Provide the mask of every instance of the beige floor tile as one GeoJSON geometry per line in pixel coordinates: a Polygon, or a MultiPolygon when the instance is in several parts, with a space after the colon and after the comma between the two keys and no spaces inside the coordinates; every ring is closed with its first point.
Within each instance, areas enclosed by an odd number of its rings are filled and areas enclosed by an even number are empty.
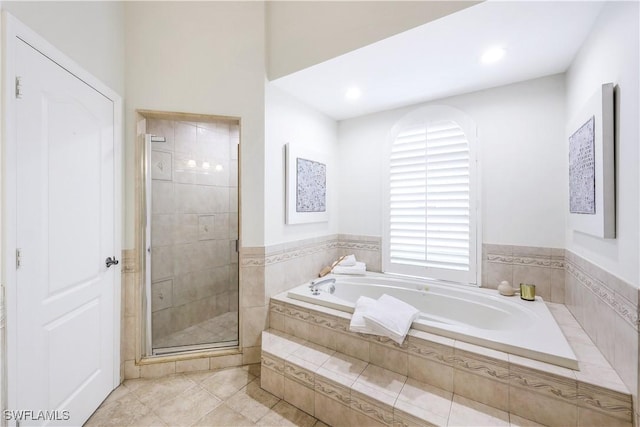
{"type": "Polygon", "coordinates": [[[102,404],[103,406],[116,401],[120,399],[126,395],[127,394],[131,392],[131,389],[127,387],[124,385],[120,385],[120,386],[113,390],[107,397],[102,404]]]}
{"type": "MultiPolygon", "coordinates": [[[[171,376],[155,379],[147,379],[135,380],[135,387],[132,392],[138,397],[140,401],[152,410],[161,406],[167,401],[188,389],[195,386],[194,382],[182,375],[173,375],[171,376]]],[[[130,388],[130,382],[126,381],[125,385],[130,388]]]]}
{"type": "Polygon", "coordinates": [[[454,396],[448,422],[448,426],[472,426],[476,427],[487,426],[509,426],[509,415],[508,413],[468,399],[460,396],[454,396]]]}
{"type": "Polygon", "coordinates": [[[205,380],[209,378],[217,372],[220,370],[211,370],[209,371],[204,371],[184,372],[182,375],[185,377],[198,384],[202,383],[205,380]]]}
{"type": "Polygon", "coordinates": [[[268,392],[260,388],[260,380],[256,379],[225,401],[227,405],[253,422],[257,421],[269,412],[269,411],[280,399],[268,392]]]}
{"type": "Polygon", "coordinates": [[[194,386],[193,388],[189,389],[166,402],[154,412],[170,426],[181,427],[186,427],[190,426],[221,404],[222,401],[204,389],[198,386],[194,386]]]}
{"type": "Polygon", "coordinates": [[[514,414],[509,414],[510,427],[543,427],[543,425],[527,419],[518,416],[514,414]]]}
{"type": "Polygon", "coordinates": [[[243,367],[238,367],[219,370],[200,383],[201,386],[223,400],[231,396],[255,379],[256,377],[250,373],[243,367]]]}
{"type": "Polygon", "coordinates": [[[260,377],[261,373],[261,364],[259,363],[255,363],[257,364],[252,364],[243,366],[243,368],[246,368],[248,372],[256,377],[260,377]]]}
{"type": "Polygon", "coordinates": [[[143,416],[135,418],[131,425],[137,427],[172,427],[171,425],[164,422],[159,416],[152,412],[151,412],[143,416]]]}
{"type": "Polygon", "coordinates": [[[144,417],[151,412],[149,408],[142,403],[133,393],[127,393],[118,399],[98,408],[86,423],[85,425],[90,427],[97,426],[126,426],[133,425],[136,420],[144,417]]]}
{"type": "Polygon", "coordinates": [[[257,425],[264,426],[311,427],[318,421],[315,418],[284,401],[280,401],[262,418],[257,423],[257,425]]]}
{"type": "Polygon", "coordinates": [[[255,424],[250,420],[231,408],[227,405],[223,403],[214,409],[194,424],[197,427],[208,427],[212,426],[227,427],[237,427],[254,426],[255,424]]]}

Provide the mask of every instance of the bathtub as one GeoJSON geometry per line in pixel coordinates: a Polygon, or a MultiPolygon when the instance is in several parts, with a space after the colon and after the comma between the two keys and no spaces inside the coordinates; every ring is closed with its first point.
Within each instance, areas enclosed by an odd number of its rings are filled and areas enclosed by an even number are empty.
{"type": "Polygon", "coordinates": [[[412,328],[505,352],[577,370],[578,364],[576,357],[565,337],[543,300],[537,296],[535,301],[523,301],[518,296],[508,297],[499,295],[496,290],[475,288],[468,286],[407,278],[377,273],[367,273],[367,276],[347,276],[331,275],[324,277],[336,279],[334,292],[330,293],[331,285],[321,285],[319,295],[313,295],[308,283],[292,289],[287,293],[289,297],[295,299],[351,313],[359,296],[367,296],[376,299],[382,295],[387,294],[407,302],[421,311],[420,317],[413,323],[412,328]]]}

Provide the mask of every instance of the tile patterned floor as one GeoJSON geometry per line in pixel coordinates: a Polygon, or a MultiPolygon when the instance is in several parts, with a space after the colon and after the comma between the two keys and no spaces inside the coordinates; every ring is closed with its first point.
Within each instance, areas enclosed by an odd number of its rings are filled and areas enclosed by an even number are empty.
{"type": "Polygon", "coordinates": [[[178,331],[166,336],[154,339],[153,346],[155,348],[175,347],[180,346],[204,344],[228,342],[238,340],[238,311],[228,312],[182,330],[178,331]]]}
{"type": "MultiPolygon", "coordinates": [[[[215,426],[274,426],[329,427],[320,421],[260,388],[260,365],[250,365],[241,367],[202,372],[178,374],[162,378],[129,380],[112,392],[86,423],[84,427],[111,426],[125,427],[180,426],[210,427],[215,426]]],[[[447,409],[448,419],[442,425],[455,426],[489,426],[524,427],[541,426],[531,421],[459,396],[453,396],[448,402],[447,409]]]]}
{"type": "Polygon", "coordinates": [[[283,426],[328,427],[321,422],[260,388],[260,365],[250,365],[241,367],[202,372],[179,374],[156,379],[141,379],[129,380],[112,392],[86,423],[84,427],[105,426],[239,426],[283,426]]]}

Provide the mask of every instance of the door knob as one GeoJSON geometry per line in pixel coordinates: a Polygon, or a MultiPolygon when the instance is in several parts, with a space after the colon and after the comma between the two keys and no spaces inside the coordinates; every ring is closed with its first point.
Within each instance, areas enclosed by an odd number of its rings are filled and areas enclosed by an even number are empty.
{"type": "Polygon", "coordinates": [[[112,267],[110,266],[115,265],[119,264],[119,261],[113,257],[108,257],[105,262],[107,268],[112,267]]]}

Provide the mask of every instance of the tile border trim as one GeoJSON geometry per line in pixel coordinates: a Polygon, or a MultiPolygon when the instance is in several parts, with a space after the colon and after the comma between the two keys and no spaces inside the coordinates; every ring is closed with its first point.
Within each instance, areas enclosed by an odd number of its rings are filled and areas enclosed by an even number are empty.
{"type": "Polygon", "coordinates": [[[575,278],[580,284],[588,289],[603,303],[609,306],[615,313],[629,324],[637,331],[639,330],[639,325],[638,306],[610,288],[602,282],[589,274],[576,263],[571,260],[566,260],[566,272],[575,278]]]}
{"type": "MultiPolygon", "coordinates": [[[[346,335],[353,339],[389,346],[408,355],[413,355],[442,364],[455,370],[470,372],[501,384],[508,383],[510,387],[514,387],[551,398],[560,399],[568,404],[595,410],[612,417],[620,418],[622,413],[630,419],[633,409],[630,396],[595,385],[584,383],[575,378],[567,378],[536,369],[514,365],[509,362],[482,354],[473,353],[466,349],[462,350],[412,335],[401,346],[383,337],[348,332],[348,319],[299,305],[272,298],[269,307],[270,312],[281,314],[288,318],[314,325],[316,317],[330,320],[322,325],[326,329],[346,335]],[[604,405],[605,401],[610,402],[613,397],[614,403],[604,405]],[[629,401],[626,407],[623,400],[629,401]]],[[[310,336],[296,336],[301,339],[310,340],[310,336]]],[[[390,369],[386,365],[381,368],[390,369]]],[[[369,364],[376,364],[369,360],[369,364]]],[[[409,371],[409,377],[418,380],[412,377],[409,371]]]]}
{"type": "Polygon", "coordinates": [[[375,251],[381,251],[381,245],[380,238],[368,236],[342,235],[331,235],[324,238],[294,241],[284,244],[261,247],[249,247],[241,249],[240,263],[241,267],[261,267],[310,255],[320,252],[325,252],[334,249],[341,249],[375,251]]]}

